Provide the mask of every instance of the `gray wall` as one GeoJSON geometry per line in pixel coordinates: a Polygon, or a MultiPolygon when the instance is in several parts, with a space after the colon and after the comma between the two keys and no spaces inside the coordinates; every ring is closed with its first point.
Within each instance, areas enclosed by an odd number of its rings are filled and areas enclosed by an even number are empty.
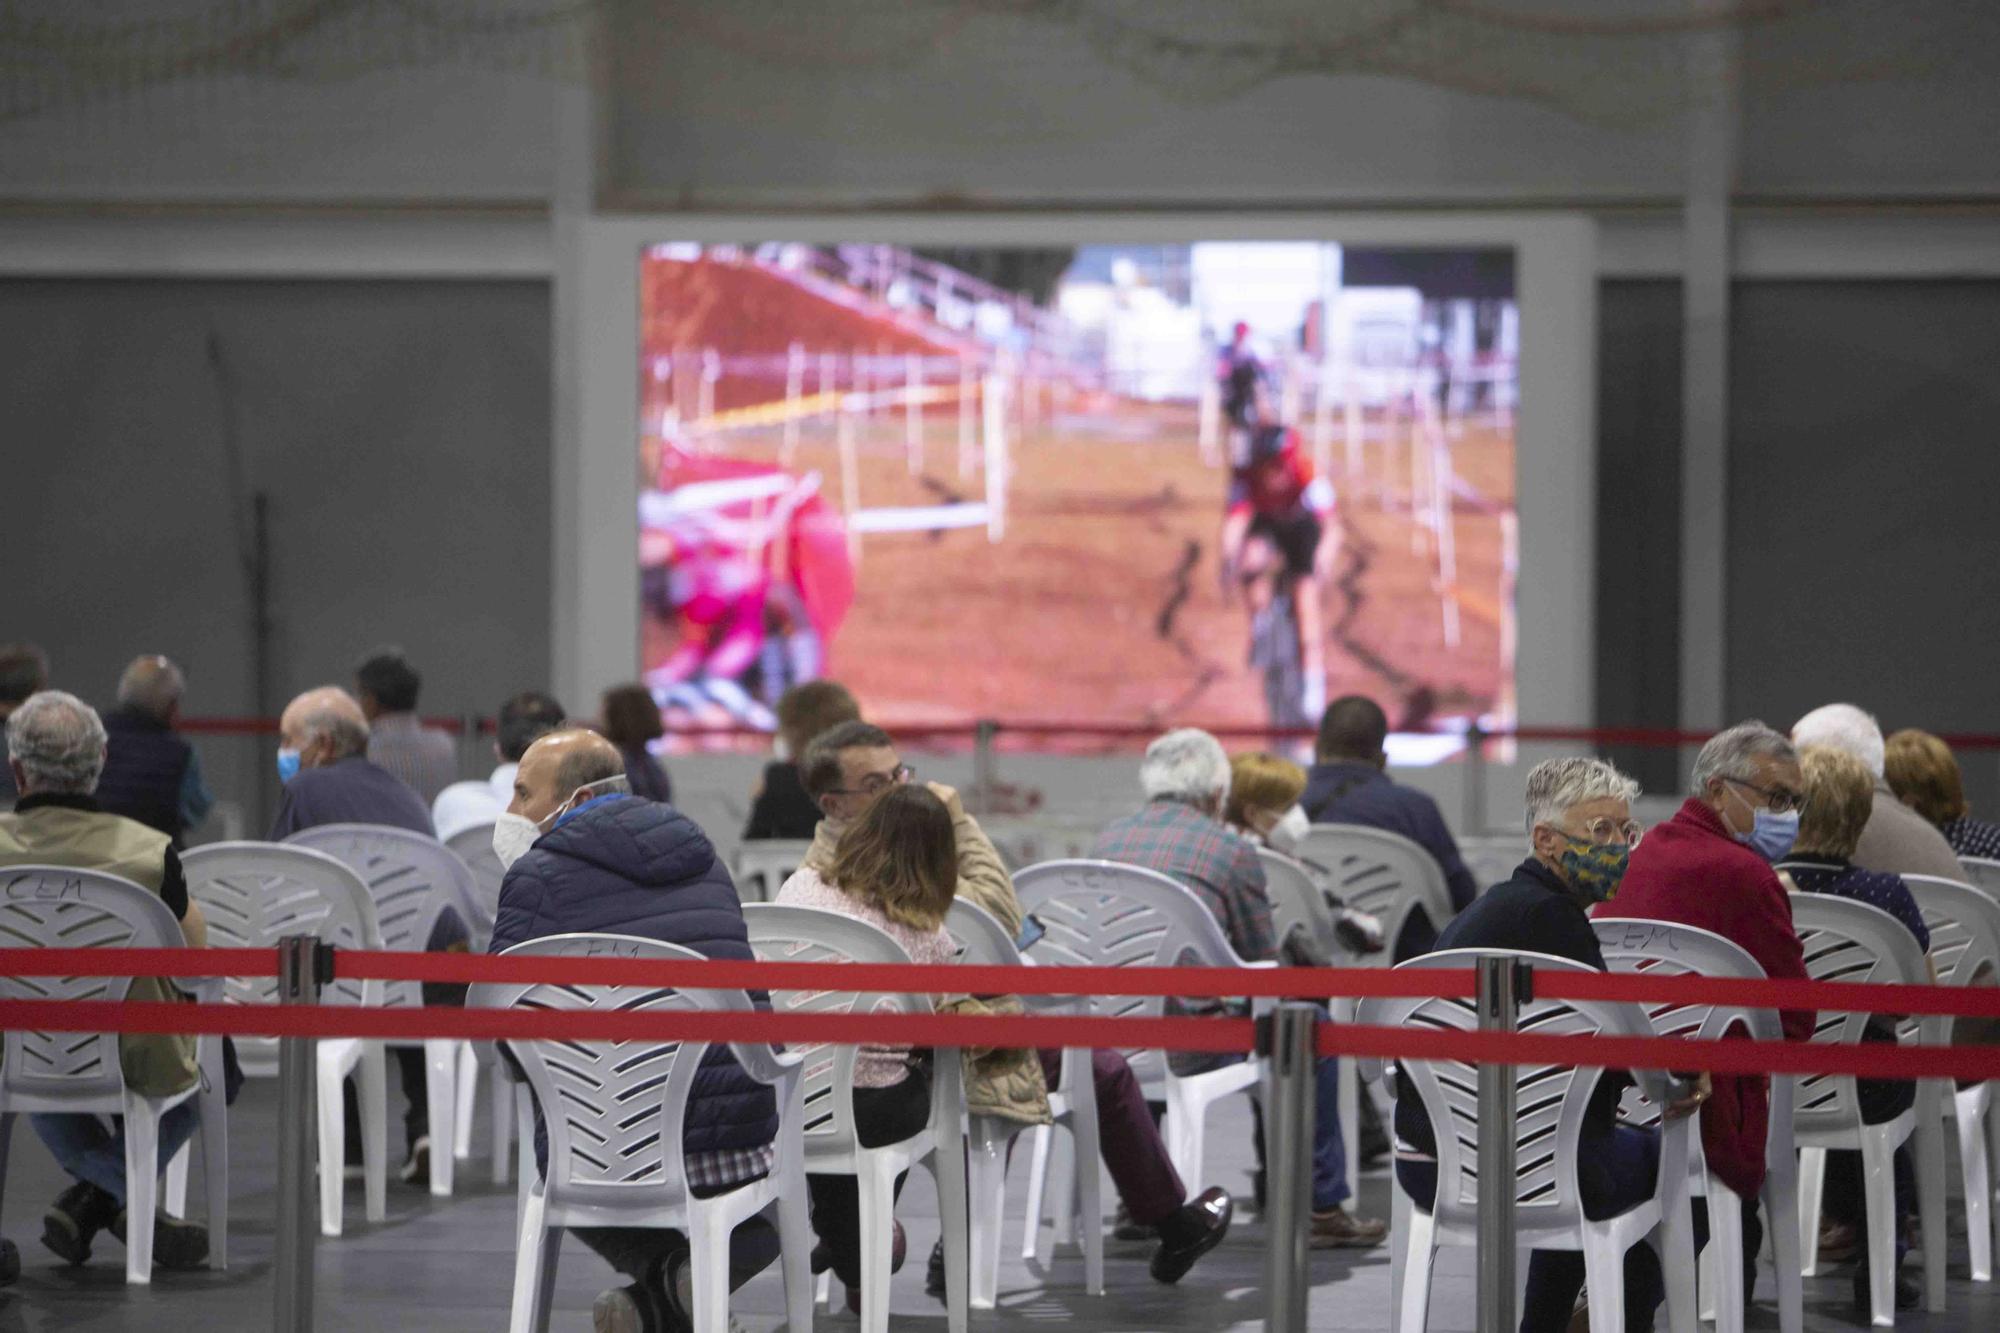
{"type": "MultiPolygon", "coordinates": [[[[490,711],[507,693],[545,681],[548,668],[549,299],[541,282],[0,282],[0,402],[4,402],[7,577],[0,592],[0,640],[34,639],[50,651],[57,684],[106,702],[124,663],[142,650],[169,653],[189,672],[188,713],[241,715],[256,712],[248,580],[238,554],[251,490],[269,493],[273,625],[272,704],[324,680],[346,683],[358,658],[381,642],[401,643],[427,675],[424,712],[490,711]]],[[[219,795],[245,803],[253,833],[270,740],[203,742],[219,795]]]]}

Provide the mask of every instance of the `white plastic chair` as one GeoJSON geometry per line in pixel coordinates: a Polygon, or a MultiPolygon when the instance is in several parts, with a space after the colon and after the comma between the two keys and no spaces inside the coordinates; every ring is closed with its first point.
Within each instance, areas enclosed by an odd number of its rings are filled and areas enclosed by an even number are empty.
{"type": "MultiPolygon", "coordinates": [[[[968,1309],[967,1200],[963,1133],[964,1109],[962,1062],[957,1048],[936,1048],[932,1079],[933,1107],[929,1127],[914,1137],[879,1148],[864,1148],[858,1141],[852,1106],[853,1079],[858,1046],[788,1043],[805,1061],[803,1080],[805,1167],[807,1174],[845,1174],[857,1177],[861,1250],[861,1328],[864,1333],[888,1333],[894,1179],[927,1157],[937,1181],[946,1262],[948,1323],[951,1333],[965,1333],[968,1309]]],[[[834,913],[787,905],[746,903],[744,914],[753,951],[763,960],[908,964],[908,955],[889,935],[864,922],[834,913]]],[[[802,1013],[928,1013],[933,1006],[927,996],[889,992],[773,991],[770,998],[774,1011],[802,1013]]]]}
{"type": "MultiPolygon", "coordinates": [[[[722,1330],[728,1326],[728,1261],[731,1230],[773,1202],[777,1204],[790,1327],[811,1328],[810,1235],[803,1176],[801,1058],[763,1043],[729,1043],[729,1049],[746,1073],[776,1089],[780,1123],[771,1168],[765,1177],[712,1197],[697,1197],[688,1189],[683,1134],[687,1099],[709,1042],[578,1041],[508,1040],[544,1117],[548,1144],[547,1177],[533,1180],[520,1213],[511,1330],[517,1333],[548,1329],[562,1233],[573,1227],[674,1228],[689,1240],[695,1328],[722,1330]]],[[[467,1006],[578,1013],[749,1011],[753,1004],[742,990],[673,990],[639,986],[480,982],[468,991],[467,1006]]],[[[674,945],[629,936],[572,934],[527,941],[506,951],[506,956],[699,960],[703,955],[674,945]]],[[[535,1177],[532,1149],[523,1164],[523,1179],[535,1177]]],[[[532,1144],[531,1118],[521,1138],[532,1144]]]]}
{"type": "MultiPolygon", "coordinates": [[[[1915,874],[1902,876],[1931,931],[1930,955],[1942,986],[2000,985],[2000,904],[1972,885],[1915,874]]],[[[2000,1158],[2000,1116],[1993,1113],[1991,1080],[1963,1089],[1942,1080],[1937,1084],[1941,1111],[1956,1122],[1967,1223],[1971,1276],[1974,1281],[1991,1282],[1994,1246],[1993,1163],[2000,1158]]],[[[1920,1021],[1931,1030],[1926,1044],[1950,1044],[1953,1019],[1934,1015],[1920,1021]]],[[[1905,1041],[1918,1036],[1919,1021],[1906,1022],[1901,1035],[1905,1041]]]]}
{"type": "MultiPolygon", "coordinates": [[[[1873,1325],[1893,1328],[1895,1315],[1893,1284],[1895,1215],[1892,1160],[1895,1149],[1914,1135],[1928,1310],[1941,1313],[1945,1307],[1944,1155],[1940,1106],[1935,1081],[1917,1080],[1915,1106],[1889,1123],[1864,1125],[1854,1077],[1804,1074],[1798,1078],[1794,1132],[1801,1151],[1800,1224],[1804,1275],[1815,1275],[1826,1150],[1860,1150],[1868,1225],[1867,1247],[1873,1325]]],[[[1891,915],[1865,903],[1820,894],[1800,893],[1790,896],[1794,926],[1804,948],[1805,968],[1813,981],[1928,985],[1929,972],[1914,936],[1891,915]]],[[[1861,1041],[1869,1014],[1821,1011],[1813,1040],[1825,1044],[1855,1044],[1861,1041]]],[[[1936,1030],[1925,1028],[1918,1039],[1930,1045],[1936,1030]]]]}
{"type": "MultiPolygon", "coordinates": [[[[14,1121],[22,1113],[123,1116],[127,1195],[126,1278],[128,1284],[149,1284],[152,1276],[154,1226],[160,1171],[158,1129],[160,1116],[190,1100],[196,1102],[204,1162],[211,1267],[226,1266],[228,1217],[227,1110],[221,1078],[220,1039],[202,1036],[196,1054],[204,1076],[191,1089],[165,1097],[144,1096],[126,1087],[119,1057],[118,1033],[6,1031],[0,1067],[0,1186],[3,1190],[14,1121]]],[[[5,911],[0,913],[0,948],[181,948],[186,946],[178,921],[155,893],[117,876],[68,867],[14,866],[0,872],[5,911]]],[[[124,1001],[131,977],[0,977],[0,997],[40,1001],[124,1001]]],[[[183,979],[175,984],[213,1001],[217,988],[183,979]]]]}
{"type": "MultiPolygon", "coordinates": [[[[1519,1248],[1582,1251],[1591,1327],[1615,1330],[1624,1326],[1624,1254],[1633,1245],[1656,1236],[1665,1280],[1669,1328],[1688,1333],[1695,1327],[1692,1229],[1686,1197],[1688,1152],[1696,1116],[1667,1125],[1662,1134],[1657,1192],[1654,1197],[1617,1217],[1595,1222],[1584,1215],[1575,1170],[1585,1109],[1603,1071],[1544,1065],[1515,1067],[1518,1119],[1508,1128],[1517,1144],[1516,1237],[1519,1248]]],[[[1437,1191],[1431,1211],[1422,1211],[1395,1184],[1397,1226],[1392,1228],[1392,1283],[1400,1287],[1395,1333],[1422,1333],[1427,1321],[1433,1261],[1438,1248],[1477,1246],[1477,1148],[1482,1129],[1477,1118],[1477,1067],[1453,1061],[1403,1061],[1401,1070],[1410,1077],[1435,1130],[1437,1191]]],[[[1521,1007],[1519,1029],[1530,1033],[1651,1037],[1654,1028],[1638,1006],[1600,1002],[1536,1000],[1521,1007]]],[[[1358,1023],[1467,1033],[1478,1029],[1476,1007],[1467,999],[1369,997],[1358,1005],[1358,1023]]],[[[1404,969],[1468,968],[1483,956],[1528,961],[1539,973],[1591,971],[1569,959],[1525,952],[1464,949],[1428,954],[1401,965],[1404,969]]],[[[1634,1078],[1656,1107],[1667,1101],[1667,1079],[1656,1071],[1633,1071],[1634,1078]]],[[[1384,1067],[1373,1060],[1364,1062],[1372,1078],[1384,1067]]]]}
{"type": "Polygon", "coordinates": [[[1966,873],[1966,881],[1989,896],[2000,900],[2000,860],[1968,857],[1960,857],[1960,863],[1966,873]]]}
{"type": "MultiPolygon", "coordinates": [[[[969,1247],[969,1305],[975,1309],[993,1309],[997,1302],[998,1271],[1006,1202],[1007,1148],[1022,1125],[1002,1117],[968,1114],[968,1179],[971,1204],[969,1247]]],[[[959,946],[959,961],[974,966],[1021,966],[1025,962],[1005,928],[985,910],[961,898],[952,902],[945,925],[959,946]]],[[[1065,997],[1022,997],[1025,1008],[1034,1013],[1065,1012],[1074,1006],[1065,997]]],[[[1086,1087],[1091,1087],[1088,1052],[1081,1052],[1085,1060],[1082,1075],[1086,1087]]],[[[1064,1087],[1071,1087],[1072,1070],[1064,1070],[1064,1087]]],[[[1089,1095],[1094,1112],[1094,1091],[1089,1095]]]]}
{"type": "MultiPolygon", "coordinates": [[[[356,871],[330,855],[301,846],[248,841],[209,844],[181,854],[191,898],[202,906],[212,947],[274,949],[284,936],[306,934],[343,949],[381,949],[381,937],[368,887],[356,871]]],[[[329,1237],[342,1234],[346,1128],[341,1085],[350,1074],[355,1078],[361,1123],[365,1218],[377,1223],[386,1217],[386,1082],[381,1043],[356,1038],[327,1038],[315,1042],[321,1231],[329,1237]]],[[[276,977],[226,977],[220,999],[228,1004],[269,1005],[279,1002],[276,977]]],[[[323,1005],[380,1005],[382,982],[337,978],[321,992],[323,1005]]],[[[237,1046],[245,1076],[271,1077],[277,1074],[277,1042],[270,1038],[244,1038],[237,1046]]]]}
{"type": "Polygon", "coordinates": [[[1456,839],[1461,858],[1481,890],[1510,878],[1513,871],[1529,853],[1524,833],[1461,836],[1456,839]]]}
{"type": "MultiPolygon", "coordinates": [[[[326,852],[353,868],[366,882],[374,902],[382,950],[423,952],[439,917],[448,908],[457,912],[473,935],[480,929],[481,914],[471,871],[458,856],[433,837],[391,827],[368,824],[332,824],[299,830],[284,842],[326,852]]],[[[448,1038],[390,1040],[382,1046],[421,1047],[425,1056],[428,1114],[430,1194],[448,1198],[453,1190],[458,1042],[448,1038]]],[[[423,1004],[420,982],[392,981],[383,985],[381,1004],[388,1008],[418,1008],[423,1004]]]]}
{"type": "MultiPolygon", "coordinates": [[[[491,1111],[493,1181],[500,1185],[509,1180],[512,1143],[512,1091],[502,1063],[494,1058],[491,1044],[466,1042],[459,1045],[455,1079],[454,1151],[460,1161],[471,1158],[475,1103],[484,1069],[491,1111]]],[[[462,827],[443,841],[471,871],[473,894],[481,918],[472,924],[474,951],[484,952],[496,919],[504,871],[491,842],[496,821],[489,819],[462,827]]]]}
{"type": "MultiPolygon", "coordinates": [[[[1313,824],[1298,850],[1298,861],[1326,869],[1327,887],[1351,909],[1378,917],[1391,951],[1411,913],[1421,907],[1435,930],[1441,931],[1455,913],[1441,869],[1427,851],[1411,840],[1380,829],[1348,824],[1313,824]]],[[[1386,967],[1391,956],[1386,953],[1370,956],[1386,967]]]]}
{"type": "MultiPolygon", "coordinates": [[[[1717,934],[1686,925],[1650,919],[1601,918],[1592,921],[1609,971],[1660,977],[1685,976],[1767,979],[1763,968],[1739,946],[1717,934]]],[[[1793,1079],[1778,1077],[1771,1079],[1766,1146],[1766,1175],[1761,1194],[1770,1225],[1781,1333],[1799,1333],[1803,1319],[1798,1220],[1798,1164],[1793,1142],[1793,1079]]],[[[1709,1209],[1710,1241],[1703,1254],[1702,1318],[1714,1318],[1719,1333],[1742,1333],[1745,1324],[1741,1199],[1707,1168],[1698,1133],[1689,1151],[1689,1195],[1714,1201],[1709,1209]]],[[[1649,1017],[1657,1034],[1715,1041],[1740,1028],[1757,1041],[1784,1041],[1782,1023],[1776,1010],[1698,1004],[1649,1006],[1649,1017]]],[[[1639,1123],[1657,1122],[1659,1113],[1628,1092],[1625,1103],[1626,1118],[1639,1123]]]]}
{"type": "Polygon", "coordinates": [[[785,881],[800,868],[812,845],[809,840],[745,840],[739,847],[732,866],[732,877],[741,900],[746,903],[773,901],[785,881]]]}
{"type": "MultiPolygon", "coordinates": [[[[1169,876],[1137,866],[1102,860],[1059,860],[1025,868],[1014,877],[1017,898],[1047,929],[1027,955],[1043,966],[1170,966],[1189,963],[1220,967],[1275,968],[1276,962],[1247,963],[1235,954],[1213,915],[1189,889],[1169,876]]],[[[1263,1062],[1252,1058],[1186,1077],[1173,1073],[1163,1051],[1147,1049],[1122,1052],[1149,1095],[1166,1101],[1165,1139],[1170,1159],[1192,1190],[1203,1180],[1205,1121],[1209,1105],[1236,1092],[1258,1096],[1263,1062]]],[[[1073,1174],[1080,1196],[1087,1283],[1094,1295],[1102,1292],[1099,1160],[1094,1092],[1086,1109],[1082,1096],[1091,1085],[1087,1051],[1073,1070],[1066,1051],[1063,1078],[1073,1122],[1073,1174]]],[[[1164,996],[1077,996],[1092,1016],[1160,1016],[1166,1007],[1164,996]]],[[[1051,1134],[1047,1126],[1036,1129],[1027,1216],[1031,1235],[1038,1230],[1051,1134]]],[[[1252,1012],[1267,1012],[1272,1002],[1258,999],[1252,1012]]],[[[1061,1240],[1067,1207],[1058,1216],[1057,1240],[1061,1240]]]]}

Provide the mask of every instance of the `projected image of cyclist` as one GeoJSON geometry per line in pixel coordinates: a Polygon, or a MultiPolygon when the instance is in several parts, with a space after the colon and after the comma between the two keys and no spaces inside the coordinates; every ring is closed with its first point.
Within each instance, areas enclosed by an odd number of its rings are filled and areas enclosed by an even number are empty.
{"type": "Polygon", "coordinates": [[[1250,666],[1262,672],[1271,725],[1285,727],[1309,725],[1324,707],[1326,690],[1325,636],[1322,610],[1340,545],[1333,487],[1318,476],[1302,451],[1296,429],[1261,424],[1248,432],[1247,457],[1232,469],[1221,536],[1222,570],[1226,595],[1243,597],[1252,614],[1250,666]]]}

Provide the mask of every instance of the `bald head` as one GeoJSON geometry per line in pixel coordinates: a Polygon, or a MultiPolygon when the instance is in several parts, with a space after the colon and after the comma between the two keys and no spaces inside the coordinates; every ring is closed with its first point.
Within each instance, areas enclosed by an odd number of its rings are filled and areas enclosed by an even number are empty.
{"type": "Polygon", "coordinates": [[[172,661],[162,655],[152,654],[136,658],[126,669],[119,682],[117,698],[120,705],[142,712],[164,723],[172,722],[186,685],[184,675],[172,661]]]}
{"type": "Polygon", "coordinates": [[[593,731],[576,728],[552,732],[537,739],[523,755],[515,777],[514,798],[508,809],[540,824],[565,807],[612,790],[623,790],[626,772],[622,756],[610,741],[593,731]]]}
{"type": "Polygon", "coordinates": [[[369,736],[369,726],[356,699],[337,686],[326,686],[304,692],[289,703],[280,720],[281,746],[299,751],[302,768],[321,767],[366,752],[369,736]]]}

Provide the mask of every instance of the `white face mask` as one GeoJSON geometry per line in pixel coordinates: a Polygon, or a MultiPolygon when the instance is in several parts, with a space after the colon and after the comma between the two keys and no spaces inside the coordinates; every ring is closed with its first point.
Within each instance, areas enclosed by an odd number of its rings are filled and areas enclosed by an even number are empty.
{"type": "Polygon", "coordinates": [[[496,819],[492,837],[493,851],[504,869],[508,869],[531,848],[541,835],[540,827],[523,815],[503,811],[496,819]]]}
{"type": "Polygon", "coordinates": [[[1309,818],[1300,806],[1295,804],[1266,832],[1265,837],[1267,843],[1275,850],[1288,855],[1294,853],[1307,835],[1311,826],[1309,818]]]}

